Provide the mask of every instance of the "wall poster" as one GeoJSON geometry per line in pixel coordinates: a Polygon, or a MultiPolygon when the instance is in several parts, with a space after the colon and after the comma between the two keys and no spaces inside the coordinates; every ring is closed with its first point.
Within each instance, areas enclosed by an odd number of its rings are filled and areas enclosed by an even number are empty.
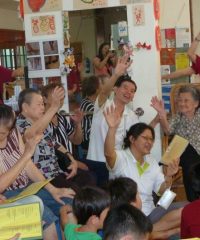
{"type": "Polygon", "coordinates": [[[49,35],[56,34],[56,30],[55,17],[54,15],[46,15],[42,16],[36,16],[31,18],[31,24],[32,36],[49,35]]]}
{"type": "Polygon", "coordinates": [[[108,6],[108,0],[74,0],[73,2],[73,6],[74,10],[88,9],[99,8],[104,8],[108,6]]]}

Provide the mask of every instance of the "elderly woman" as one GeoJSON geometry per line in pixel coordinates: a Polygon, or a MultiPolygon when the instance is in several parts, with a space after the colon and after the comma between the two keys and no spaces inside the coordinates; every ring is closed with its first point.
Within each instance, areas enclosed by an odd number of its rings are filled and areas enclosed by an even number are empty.
{"type": "Polygon", "coordinates": [[[122,176],[131,178],[138,184],[138,191],[141,197],[142,203],[142,210],[151,220],[154,225],[154,230],[158,231],[165,230],[169,230],[168,221],[172,222],[175,224],[169,228],[177,228],[180,224],[180,220],[182,208],[181,209],[182,203],[174,203],[166,210],[160,207],[155,207],[152,195],[153,190],[154,192],[162,195],[167,188],[171,187],[172,177],[178,170],[178,159],[169,165],[166,171],[166,175],[163,174],[156,160],[149,155],[154,142],[155,134],[152,127],[144,123],[138,123],[132,126],[127,133],[124,142],[124,149],[120,150],[115,150],[115,143],[114,145],[116,131],[120,121],[120,114],[112,107],[103,112],[109,127],[106,138],[104,148],[105,155],[111,179],[112,178],[122,176]]]}
{"type": "MultiPolygon", "coordinates": [[[[36,145],[40,139],[36,135],[32,136],[31,140],[28,138],[25,147],[22,138],[19,132],[15,126],[15,114],[9,106],[4,105],[0,105],[0,183],[1,181],[0,193],[3,193],[5,197],[10,197],[14,196],[20,192],[29,185],[31,181],[34,182],[46,180],[40,172],[31,161],[31,158],[35,150],[36,145]]],[[[69,198],[73,198],[74,192],[69,189],[59,189],[50,184],[46,184],[46,189],[40,190],[36,195],[40,197],[43,200],[45,208],[44,212],[43,219],[45,223],[44,227],[44,239],[52,240],[57,239],[57,235],[55,225],[54,223],[58,218],[53,214],[59,214],[59,209],[62,204],[71,202],[69,198]],[[54,213],[49,209],[48,208],[55,209],[54,213]],[[68,198],[63,198],[61,197],[66,197],[68,198]]]]}
{"type": "Polygon", "coordinates": [[[200,111],[199,106],[200,94],[197,88],[191,85],[185,85],[180,88],[178,94],[178,103],[177,101],[178,113],[174,116],[172,116],[172,119],[168,122],[166,113],[164,107],[163,102],[157,99],[157,97],[153,97],[151,103],[152,106],[158,113],[159,120],[164,131],[168,135],[172,135],[176,134],[188,140],[189,144],[188,146],[180,158],[180,164],[183,170],[183,180],[186,192],[187,198],[190,202],[191,201],[195,200],[195,196],[192,187],[191,189],[190,176],[190,169],[193,164],[200,161],[200,111]]]}

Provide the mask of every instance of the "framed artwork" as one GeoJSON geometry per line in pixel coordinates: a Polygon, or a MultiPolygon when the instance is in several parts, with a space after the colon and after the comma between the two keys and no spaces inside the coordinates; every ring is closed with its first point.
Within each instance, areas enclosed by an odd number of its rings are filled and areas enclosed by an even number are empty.
{"type": "Polygon", "coordinates": [[[137,6],[133,6],[133,16],[134,24],[135,26],[140,25],[144,25],[145,23],[145,16],[144,5],[135,5],[137,6]]]}
{"type": "Polygon", "coordinates": [[[31,18],[31,24],[32,36],[49,35],[56,34],[55,16],[53,15],[44,15],[42,16],[36,16],[31,18]]]}
{"type": "Polygon", "coordinates": [[[58,54],[58,42],[55,40],[51,41],[44,41],[43,44],[43,49],[44,55],[47,55],[58,54]]]}
{"type": "Polygon", "coordinates": [[[28,42],[30,43],[26,43],[26,48],[27,56],[36,55],[40,55],[40,46],[39,42],[28,42]]]}
{"type": "Polygon", "coordinates": [[[33,71],[42,70],[42,68],[41,57],[31,57],[27,58],[28,69],[29,71],[33,71]]]}

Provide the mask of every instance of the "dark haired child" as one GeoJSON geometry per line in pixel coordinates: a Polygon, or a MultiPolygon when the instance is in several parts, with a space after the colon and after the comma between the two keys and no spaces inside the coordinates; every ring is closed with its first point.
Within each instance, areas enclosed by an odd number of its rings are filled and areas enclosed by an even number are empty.
{"type": "Polygon", "coordinates": [[[101,240],[101,237],[97,233],[98,229],[102,229],[104,220],[106,216],[108,209],[110,205],[110,197],[108,193],[101,189],[96,187],[84,187],[76,194],[74,199],[72,208],[67,205],[63,206],[60,211],[61,219],[61,223],[64,228],[64,234],[66,239],[69,240],[79,239],[80,240],[101,240]]]}

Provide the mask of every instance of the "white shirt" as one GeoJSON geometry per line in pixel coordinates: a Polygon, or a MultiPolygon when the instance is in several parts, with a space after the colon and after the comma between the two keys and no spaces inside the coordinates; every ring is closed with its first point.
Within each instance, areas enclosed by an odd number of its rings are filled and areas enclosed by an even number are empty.
{"type": "MultiPolygon", "coordinates": [[[[104,144],[106,136],[108,131],[108,127],[107,123],[103,114],[104,109],[109,106],[113,104],[114,104],[113,100],[107,99],[104,105],[100,107],[98,105],[98,97],[95,103],[95,104],[93,117],[91,129],[90,139],[88,152],[87,159],[95,161],[103,162],[107,162],[106,161],[104,154],[104,144]]],[[[133,124],[138,123],[138,118],[134,112],[129,108],[126,105],[119,125],[116,133],[115,142],[115,148],[118,149],[122,149],[123,142],[124,138],[126,135],[126,133],[133,124]]]]}
{"type": "Polygon", "coordinates": [[[120,150],[116,151],[117,158],[114,167],[111,169],[107,166],[110,172],[110,178],[114,178],[122,176],[131,178],[132,179],[137,183],[138,187],[138,191],[140,194],[142,201],[142,211],[148,216],[152,211],[155,207],[153,202],[152,191],[156,192],[156,194],[159,190],[161,185],[164,181],[164,176],[161,169],[158,164],[156,160],[154,159],[149,155],[145,156],[145,160],[149,165],[149,166],[140,177],[137,166],[137,162],[130,150],[128,147],[126,150],[120,150]]]}

